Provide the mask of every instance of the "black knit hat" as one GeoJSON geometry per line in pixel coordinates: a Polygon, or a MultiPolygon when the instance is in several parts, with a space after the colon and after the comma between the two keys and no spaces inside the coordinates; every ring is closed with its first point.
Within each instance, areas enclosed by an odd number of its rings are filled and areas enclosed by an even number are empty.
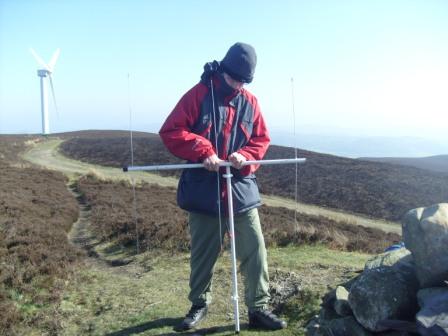
{"type": "Polygon", "coordinates": [[[250,83],[253,79],[254,74],[257,60],[255,49],[251,45],[243,43],[238,42],[231,47],[223,59],[220,64],[223,71],[230,75],[234,79],[238,81],[246,83],[250,83]]]}

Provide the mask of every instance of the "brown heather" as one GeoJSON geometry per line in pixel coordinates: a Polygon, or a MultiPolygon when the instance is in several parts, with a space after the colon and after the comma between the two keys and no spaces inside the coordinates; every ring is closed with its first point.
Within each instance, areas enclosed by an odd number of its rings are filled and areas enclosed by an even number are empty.
{"type": "MultiPolygon", "coordinates": [[[[161,248],[173,251],[187,251],[189,247],[189,240],[187,222],[187,213],[177,208],[175,189],[149,184],[143,184],[136,187],[136,212],[134,212],[132,186],[125,182],[117,183],[99,180],[94,176],[90,175],[79,179],[78,188],[92,208],[91,219],[96,235],[103,241],[116,241],[124,247],[135,245],[136,241],[136,220],[138,228],[140,245],[142,249],[150,249],[161,248]]],[[[380,230],[362,227],[334,221],[321,217],[299,214],[297,225],[294,221],[294,211],[283,208],[263,206],[259,209],[267,246],[282,246],[308,244],[325,244],[331,248],[348,251],[357,251],[375,253],[383,251],[385,247],[401,239],[397,234],[387,234],[380,230]]]]}
{"type": "Polygon", "coordinates": [[[68,243],[67,233],[78,214],[78,207],[76,201],[66,188],[66,180],[62,174],[34,168],[15,168],[10,163],[17,164],[17,148],[24,148],[23,144],[15,138],[0,137],[1,152],[5,153],[0,161],[0,326],[0,335],[10,335],[16,333],[15,328],[19,326],[45,324],[47,329],[56,323],[48,318],[41,318],[34,308],[46,307],[49,303],[58,301],[60,293],[71,266],[77,259],[81,252],[68,243]]]}
{"type": "MultiPolygon", "coordinates": [[[[299,166],[298,200],[304,203],[337,209],[347,212],[361,214],[374,218],[398,221],[410,209],[448,201],[448,174],[429,171],[412,167],[352,159],[317,153],[299,149],[298,156],[308,158],[306,164],[299,166]]],[[[62,144],[61,149],[64,154],[79,160],[103,165],[119,167],[130,165],[130,137],[122,132],[100,131],[72,133],[73,138],[62,144]]],[[[261,167],[257,173],[260,189],[264,193],[295,199],[295,165],[282,165],[261,167]]],[[[137,133],[133,143],[135,165],[143,165],[177,163],[182,162],[168,153],[157,135],[146,133],[137,133]]],[[[269,149],[265,159],[294,158],[294,149],[272,145],[269,149]]],[[[179,171],[165,171],[161,175],[178,175],[179,171]]]]}

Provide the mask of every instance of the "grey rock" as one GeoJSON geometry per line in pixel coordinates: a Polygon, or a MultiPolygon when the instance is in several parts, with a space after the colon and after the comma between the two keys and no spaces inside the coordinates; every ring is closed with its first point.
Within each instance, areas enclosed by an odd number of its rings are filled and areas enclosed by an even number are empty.
{"type": "Polygon", "coordinates": [[[402,333],[409,333],[413,334],[417,333],[417,326],[415,321],[397,320],[382,320],[384,321],[380,321],[380,325],[385,327],[387,329],[392,331],[398,331],[402,333]]]}
{"type": "Polygon", "coordinates": [[[422,288],[440,286],[448,279],[448,203],[441,203],[425,208],[419,208],[411,210],[403,217],[402,224],[402,228],[405,245],[412,253],[415,264],[417,277],[422,288]]]}
{"type": "Polygon", "coordinates": [[[405,331],[385,331],[387,332],[375,333],[375,336],[415,336],[415,333],[412,333],[412,334],[405,331]]]}
{"type": "Polygon", "coordinates": [[[353,316],[348,316],[346,317],[342,317],[321,323],[319,320],[315,319],[310,322],[307,326],[306,330],[306,336],[372,336],[374,335],[365,329],[357,322],[353,316]]]}
{"type": "Polygon", "coordinates": [[[422,334],[433,335],[443,335],[442,331],[448,336],[448,287],[439,287],[437,288],[428,288],[418,291],[417,297],[421,310],[417,313],[416,318],[422,334]]]}
{"type": "Polygon", "coordinates": [[[443,329],[438,326],[434,326],[430,328],[426,328],[423,326],[419,324],[418,334],[421,336],[447,336],[448,334],[443,329]]]}
{"type": "Polygon", "coordinates": [[[332,290],[325,294],[322,300],[321,306],[327,308],[331,308],[331,310],[334,306],[334,303],[336,299],[336,288],[332,289],[332,290]]]}
{"type": "Polygon", "coordinates": [[[369,331],[365,329],[357,322],[353,316],[349,316],[341,318],[330,321],[327,327],[330,331],[330,335],[335,336],[351,336],[349,335],[358,336],[372,336],[373,334],[369,332],[369,331]]]}
{"type": "Polygon", "coordinates": [[[411,274],[415,274],[415,267],[412,255],[408,249],[404,248],[393,250],[376,256],[366,262],[364,269],[364,271],[368,271],[376,268],[383,267],[390,267],[399,272],[411,274]]]}
{"type": "MultiPolygon", "coordinates": [[[[326,293],[322,300],[322,307],[325,307],[333,309],[334,307],[335,302],[336,298],[336,288],[335,288],[330,291],[331,292],[326,293]]],[[[351,287],[357,280],[359,276],[358,274],[357,276],[338,286],[337,287],[341,286],[345,288],[348,292],[349,291],[351,287]]]]}
{"type": "Polygon", "coordinates": [[[331,320],[334,319],[340,318],[341,316],[331,307],[322,307],[322,309],[320,311],[318,316],[321,323],[326,323],[331,320]]]}
{"type": "MultiPolygon", "coordinates": [[[[423,307],[427,304],[433,300],[437,300],[439,298],[445,297],[445,299],[448,292],[448,287],[431,287],[433,288],[428,288],[420,289],[417,293],[417,297],[418,303],[420,307],[423,307]]],[[[448,306],[448,298],[446,302],[448,306]]]]}
{"type": "Polygon", "coordinates": [[[336,287],[335,296],[334,308],[335,312],[341,316],[347,316],[352,315],[352,311],[349,304],[348,299],[349,293],[348,291],[345,287],[341,286],[336,287]]]}
{"type": "Polygon", "coordinates": [[[379,323],[384,320],[405,320],[413,318],[418,309],[416,297],[417,287],[417,281],[415,277],[412,273],[404,273],[397,272],[392,266],[382,266],[363,273],[351,288],[349,296],[349,304],[357,321],[368,330],[377,332],[387,330],[379,323]]]}
{"type": "Polygon", "coordinates": [[[326,329],[322,327],[320,323],[318,318],[314,318],[307,324],[306,329],[306,333],[304,333],[308,336],[332,336],[328,334],[326,329]]]}

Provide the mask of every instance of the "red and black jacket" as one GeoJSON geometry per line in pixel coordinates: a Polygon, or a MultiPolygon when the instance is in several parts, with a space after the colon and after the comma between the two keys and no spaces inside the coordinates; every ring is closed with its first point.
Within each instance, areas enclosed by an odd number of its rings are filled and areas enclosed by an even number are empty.
{"type": "MultiPolygon", "coordinates": [[[[270,141],[267,129],[256,98],[245,89],[235,90],[228,86],[221,73],[216,72],[210,77],[203,75],[201,82],[196,85],[183,96],[166,120],[159,133],[165,145],[171,153],[180,158],[193,162],[201,162],[206,158],[215,154],[225,161],[232,152],[239,152],[248,160],[261,160],[266,152],[270,141]],[[218,150],[215,149],[215,125],[216,129],[218,150]],[[211,84],[213,82],[214,105],[212,99],[211,84]],[[215,115],[212,111],[215,106],[215,115]]],[[[183,171],[178,188],[178,205],[185,210],[214,215],[218,215],[218,194],[216,173],[201,169],[188,169],[183,171]]],[[[261,203],[254,173],[259,166],[246,166],[240,170],[232,169],[233,177],[232,181],[234,205],[234,213],[240,213],[261,205],[261,203]]],[[[221,193],[219,200],[222,204],[221,209],[225,209],[226,189],[222,176],[220,179],[221,193]]]]}

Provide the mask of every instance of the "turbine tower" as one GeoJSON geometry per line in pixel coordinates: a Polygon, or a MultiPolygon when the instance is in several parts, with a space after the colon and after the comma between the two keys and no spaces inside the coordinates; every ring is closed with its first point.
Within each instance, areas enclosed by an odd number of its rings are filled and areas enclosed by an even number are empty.
{"type": "Polygon", "coordinates": [[[47,64],[43,61],[39,55],[30,47],[30,51],[38,63],[42,68],[38,69],[37,73],[40,78],[41,98],[41,104],[42,126],[42,134],[46,135],[50,134],[49,116],[48,109],[48,101],[47,82],[46,78],[48,77],[50,84],[53,99],[56,111],[57,109],[56,101],[52,79],[52,75],[55,65],[60,53],[60,49],[58,48],[53,55],[49,63],[47,64]]]}

